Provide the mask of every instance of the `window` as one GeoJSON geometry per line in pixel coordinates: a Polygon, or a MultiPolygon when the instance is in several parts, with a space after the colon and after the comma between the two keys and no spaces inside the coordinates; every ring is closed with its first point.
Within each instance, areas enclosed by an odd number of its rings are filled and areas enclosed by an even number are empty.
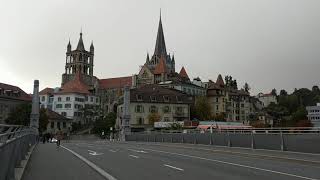
{"type": "Polygon", "coordinates": [[[44,102],[45,100],[45,96],[42,96],[42,97],[41,101],[44,102]]]}
{"type": "Polygon", "coordinates": [[[156,113],[157,111],[157,107],[155,106],[151,106],[149,111],[152,113],[156,113]]]}
{"type": "Polygon", "coordinates": [[[71,108],[71,104],[65,104],[65,108],[71,108]]]}
{"type": "Polygon", "coordinates": [[[67,116],[67,113],[65,112],[61,112],[62,117],[63,116],[67,116]]]}
{"type": "Polygon", "coordinates": [[[169,113],[170,111],[170,107],[169,106],[165,106],[163,109],[164,114],[165,113],[169,113]]]}
{"type": "Polygon", "coordinates": [[[61,102],[61,97],[58,97],[58,102],[61,102]]]}
{"type": "Polygon", "coordinates": [[[100,102],[99,101],[98,97],[97,99],[96,97],[96,103],[100,102]]]}
{"type": "Polygon", "coordinates": [[[66,97],[66,101],[70,101],[70,97],[66,97]]]}
{"type": "Polygon", "coordinates": [[[152,102],[155,102],[156,100],[156,96],[150,96],[152,102]]]}
{"type": "Polygon", "coordinates": [[[140,125],[144,124],[144,119],[142,117],[138,117],[137,119],[137,123],[140,125]]]}
{"type": "Polygon", "coordinates": [[[57,122],[57,128],[60,129],[61,129],[60,124],[60,122],[57,122]]]}
{"type": "Polygon", "coordinates": [[[50,125],[50,126],[53,130],[54,126],[54,122],[51,122],[50,125]]]}
{"type": "Polygon", "coordinates": [[[142,101],[142,95],[137,95],[136,97],[138,101],[142,101]]]}
{"type": "Polygon", "coordinates": [[[91,98],[90,96],[90,100],[92,103],[94,98],[92,96],[91,98]]]}
{"type": "Polygon", "coordinates": [[[176,107],[176,113],[179,114],[183,113],[183,107],[176,107]]]}
{"type": "Polygon", "coordinates": [[[182,102],[182,100],[181,96],[175,96],[177,97],[177,101],[180,102],[182,102]]]}
{"type": "Polygon", "coordinates": [[[242,109],[244,106],[244,104],[242,102],[241,105],[242,109]]]}
{"type": "Polygon", "coordinates": [[[63,128],[66,128],[66,122],[63,122],[63,128]]]}
{"type": "Polygon", "coordinates": [[[218,112],[219,108],[219,105],[216,105],[216,109],[218,112]]]}
{"type": "Polygon", "coordinates": [[[219,102],[219,98],[216,98],[216,102],[219,102]]]}
{"type": "Polygon", "coordinates": [[[88,96],[85,96],[85,101],[88,101],[88,96]]]}
{"type": "Polygon", "coordinates": [[[171,99],[167,96],[164,96],[164,100],[165,102],[169,102],[170,100],[171,99]]]}
{"type": "Polygon", "coordinates": [[[83,106],[79,104],[74,104],[74,108],[77,109],[81,109],[83,106]]]}
{"type": "Polygon", "coordinates": [[[62,108],[62,104],[56,104],[56,107],[57,109],[62,108]]]}
{"type": "Polygon", "coordinates": [[[139,113],[143,113],[144,111],[144,109],[142,105],[137,105],[136,108],[136,112],[139,113]]]}

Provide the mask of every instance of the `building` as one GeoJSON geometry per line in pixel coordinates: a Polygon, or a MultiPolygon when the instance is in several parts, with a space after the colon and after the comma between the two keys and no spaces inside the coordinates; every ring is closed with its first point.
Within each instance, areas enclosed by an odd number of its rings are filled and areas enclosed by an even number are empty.
{"type": "Polygon", "coordinates": [[[31,104],[32,100],[32,97],[30,96],[21,89],[19,87],[7,84],[1,83],[0,84],[0,124],[4,124],[10,112],[12,111],[18,106],[25,103],[31,104]]]}
{"type": "Polygon", "coordinates": [[[98,92],[101,99],[101,106],[105,116],[108,113],[112,112],[116,113],[117,111],[117,107],[120,102],[119,101],[120,97],[123,95],[124,87],[127,86],[132,87],[132,76],[126,76],[128,77],[123,77],[104,79],[100,79],[99,82],[99,88],[98,92]]]}
{"type": "Polygon", "coordinates": [[[306,109],[308,113],[307,118],[308,116],[309,121],[310,120],[314,127],[320,127],[320,103],[317,103],[316,106],[307,106],[306,109]]]}
{"type": "Polygon", "coordinates": [[[100,116],[99,108],[100,104],[100,100],[97,94],[97,90],[99,85],[99,81],[93,74],[93,68],[94,46],[91,42],[90,51],[86,51],[84,45],[82,37],[82,33],[80,33],[80,36],[76,50],[71,50],[70,40],[67,47],[65,70],[65,72],[62,76],[62,80],[61,87],[53,89],[54,88],[46,88],[40,91],[40,106],[51,110],[77,123],[86,124],[92,121],[94,121],[97,116],[100,116]]]}
{"type": "Polygon", "coordinates": [[[61,86],[62,86],[73,79],[74,79],[75,75],[78,73],[82,74],[82,78],[84,83],[91,88],[93,88],[97,85],[98,81],[98,79],[93,75],[94,57],[94,50],[93,41],[90,46],[90,51],[86,51],[83,41],[82,35],[82,31],[81,33],[77,46],[78,47],[74,50],[73,51],[70,43],[70,39],[67,48],[66,57],[65,68],[65,72],[62,76],[62,81],[61,86]]]}
{"type": "Polygon", "coordinates": [[[184,91],[186,93],[190,95],[205,95],[206,91],[204,87],[193,84],[190,80],[185,67],[182,67],[178,74],[175,70],[175,59],[174,55],[171,55],[167,53],[164,35],[161,17],[161,14],[160,16],[157,35],[154,52],[151,58],[150,58],[148,53],[144,64],[141,68],[138,74],[133,76],[133,87],[137,87],[142,86],[148,84],[158,84],[164,87],[169,88],[175,89],[180,91],[184,91]]]}
{"type": "MultiPolygon", "coordinates": [[[[194,103],[194,97],[186,94],[180,91],[173,89],[164,88],[160,86],[156,85],[147,85],[137,88],[130,90],[130,101],[129,106],[131,131],[140,131],[149,130],[154,128],[154,123],[150,117],[154,115],[158,117],[158,122],[182,122],[190,119],[190,105],[194,103]]],[[[123,108],[123,104],[118,106],[117,125],[119,125],[121,121],[122,112],[123,108]]]]}
{"type": "Polygon", "coordinates": [[[263,106],[263,107],[267,107],[272,103],[277,104],[277,97],[271,93],[263,94],[264,93],[259,93],[257,96],[258,99],[262,102],[263,106]]]}
{"type": "Polygon", "coordinates": [[[235,122],[240,122],[244,124],[249,124],[249,119],[250,121],[249,115],[255,111],[254,99],[250,96],[249,92],[244,91],[243,89],[239,90],[231,87],[229,87],[225,84],[223,79],[220,74],[215,82],[210,81],[208,86],[207,93],[208,100],[211,106],[213,116],[219,117],[219,118],[223,117],[226,121],[235,122]]]}
{"type": "Polygon", "coordinates": [[[60,129],[63,133],[67,133],[71,131],[71,129],[72,119],[67,118],[64,116],[53,111],[49,109],[46,109],[46,114],[48,118],[48,122],[46,131],[43,133],[47,133],[56,134],[60,129]]]}

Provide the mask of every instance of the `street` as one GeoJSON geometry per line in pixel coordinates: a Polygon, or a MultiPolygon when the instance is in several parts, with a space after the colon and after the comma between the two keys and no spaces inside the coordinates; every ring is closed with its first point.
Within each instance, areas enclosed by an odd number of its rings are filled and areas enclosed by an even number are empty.
{"type": "Polygon", "coordinates": [[[119,142],[99,141],[77,141],[79,142],[63,143],[60,148],[56,148],[54,144],[39,144],[39,149],[42,145],[51,150],[46,151],[50,157],[50,151],[57,156],[54,160],[61,162],[60,166],[55,166],[50,174],[40,173],[39,172],[46,172],[45,168],[46,160],[43,160],[41,167],[37,167],[37,164],[32,158],[37,156],[37,150],[31,159],[33,165],[28,167],[24,177],[25,180],[49,179],[79,179],[115,179],[124,180],[128,179],[132,180],[151,179],[157,180],[168,179],[258,179],[320,179],[320,155],[284,152],[259,150],[254,151],[247,149],[217,147],[213,147],[201,145],[158,143],[119,142]],[[37,168],[38,173],[34,172],[32,166],[37,168]],[[54,174],[59,172],[59,176],[54,174]],[[87,167],[82,165],[86,163],[87,167]],[[67,173],[68,177],[63,174],[67,173]],[[74,173],[78,174],[73,176],[74,173]]]}

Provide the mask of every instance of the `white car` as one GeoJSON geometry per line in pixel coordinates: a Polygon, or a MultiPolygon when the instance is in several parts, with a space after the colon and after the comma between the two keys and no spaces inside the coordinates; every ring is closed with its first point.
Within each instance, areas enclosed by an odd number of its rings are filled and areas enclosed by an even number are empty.
{"type": "Polygon", "coordinates": [[[57,141],[57,139],[53,138],[52,138],[50,142],[52,143],[56,143],[57,141]]]}

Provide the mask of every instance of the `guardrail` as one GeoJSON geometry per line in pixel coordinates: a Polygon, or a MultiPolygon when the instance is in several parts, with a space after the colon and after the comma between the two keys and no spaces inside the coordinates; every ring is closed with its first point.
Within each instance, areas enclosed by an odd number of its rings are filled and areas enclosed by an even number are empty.
{"type": "Polygon", "coordinates": [[[168,133],[168,132],[161,131],[163,132],[135,133],[126,136],[126,141],[160,142],[179,143],[199,144],[221,146],[234,147],[238,147],[256,149],[278,150],[283,151],[291,151],[309,153],[320,153],[320,130],[304,129],[299,129],[295,130],[282,128],[283,129],[253,129],[234,131],[236,130],[220,131],[214,131],[211,133],[205,132],[201,133],[194,131],[189,132],[177,131],[168,133]]]}
{"type": "Polygon", "coordinates": [[[15,179],[15,168],[21,166],[21,160],[25,159],[30,147],[36,143],[37,141],[38,134],[36,130],[32,128],[23,126],[13,125],[6,125],[0,124],[0,180],[10,180],[15,179]]]}

